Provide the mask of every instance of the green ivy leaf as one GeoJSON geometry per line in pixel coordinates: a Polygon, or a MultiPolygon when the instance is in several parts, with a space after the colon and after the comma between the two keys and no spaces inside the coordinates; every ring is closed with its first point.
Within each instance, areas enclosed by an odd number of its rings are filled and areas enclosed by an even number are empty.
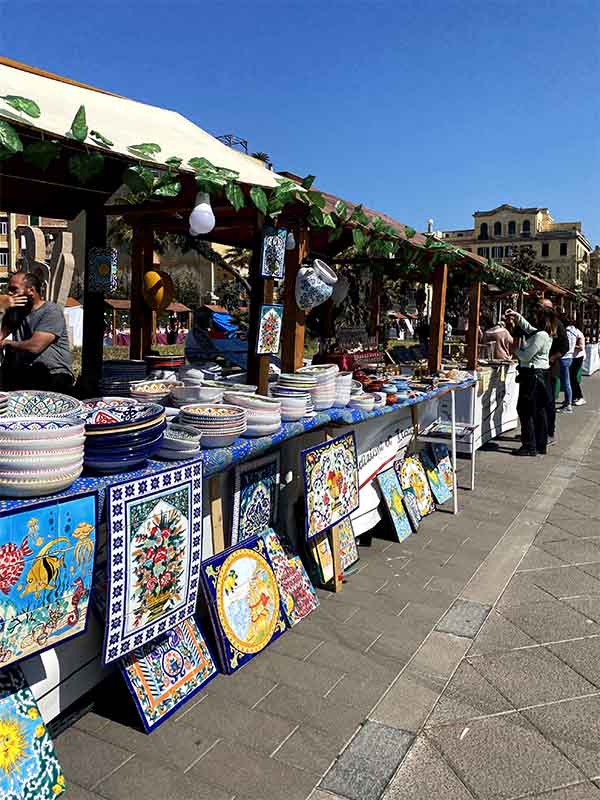
{"type": "Polygon", "coordinates": [[[88,129],[86,119],[85,107],[81,105],[74,118],[69,133],[76,141],[84,142],[88,134],[88,129]]]}
{"type": "Polygon", "coordinates": [[[412,239],[416,234],[416,230],[410,226],[405,225],[404,228],[405,235],[407,239],[412,239]]]}
{"type": "Polygon", "coordinates": [[[12,157],[15,154],[6,148],[2,146],[0,146],[0,161],[5,160],[12,157]]]}
{"type": "Polygon", "coordinates": [[[68,165],[69,170],[82,184],[86,184],[103,171],[104,163],[104,156],[100,153],[78,153],[69,158],[68,165]]]}
{"type": "Polygon", "coordinates": [[[307,190],[311,188],[313,184],[315,179],[315,175],[308,175],[302,182],[302,187],[307,190]]]}
{"type": "Polygon", "coordinates": [[[338,200],[335,205],[335,211],[338,216],[342,222],[347,220],[348,215],[348,207],[346,203],[342,200],[338,200]]]}
{"type": "Polygon", "coordinates": [[[165,197],[175,197],[181,192],[181,182],[172,180],[166,181],[164,179],[157,182],[153,188],[152,193],[154,196],[165,197]]]}
{"type": "Polygon", "coordinates": [[[245,200],[243,192],[239,184],[233,181],[231,181],[226,184],[225,191],[226,198],[236,211],[238,211],[245,206],[245,200]]]}
{"type": "Polygon", "coordinates": [[[369,219],[363,209],[362,205],[357,205],[354,209],[350,218],[353,221],[357,222],[362,225],[367,226],[369,225],[369,219]]]}
{"type": "Polygon", "coordinates": [[[330,243],[333,242],[337,241],[341,237],[343,233],[343,227],[339,227],[334,230],[331,231],[328,236],[328,240],[330,243]]]}
{"type": "Polygon", "coordinates": [[[173,156],[166,159],[165,163],[169,166],[175,169],[177,169],[181,166],[182,162],[182,159],[178,157],[173,156]]]}
{"type": "Polygon", "coordinates": [[[43,141],[33,143],[27,146],[24,151],[24,160],[45,172],[51,163],[59,157],[60,151],[60,147],[57,142],[47,141],[43,141]]]}
{"type": "Polygon", "coordinates": [[[257,209],[261,211],[263,214],[267,215],[268,211],[268,202],[267,197],[263,189],[257,186],[253,186],[250,191],[250,196],[253,202],[257,209]]]}
{"type": "Polygon", "coordinates": [[[338,228],[337,227],[336,223],[333,218],[331,213],[325,213],[327,214],[323,214],[323,223],[324,227],[328,227],[334,229],[338,228]]]}
{"type": "Polygon", "coordinates": [[[2,97],[2,98],[8,105],[17,110],[24,113],[33,118],[39,118],[41,114],[40,108],[36,102],[30,99],[21,96],[7,95],[2,97]]]}
{"type": "Polygon", "coordinates": [[[129,146],[128,146],[127,150],[136,157],[147,158],[154,158],[157,154],[161,152],[161,146],[155,143],[143,143],[129,146]]]}
{"type": "Polygon", "coordinates": [[[215,170],[216,168],[208,159],[199,157],[194,157],[187,162],[195,170],[202,170],[206,169],[215,170]]]}
{"type": "Polygon", "coordinates": [[[318,206],[312,205],[309,211],[308,218],[309,224],[313,226],[319,228],[324,227],[324,217],[323,212],[318,206]]]}
{"type": "Polygon", "coordinates": [[[208,172],[196,173],[195,178],[196,184],[199,190],[211,193],[226,186],[227,180],[220,176],[218,172],[208,172]]]}
{"type": "Polygon", "coordinates": [[[113,147],[114,143],[98,131],[92,130],[89,135],[95,142],[97,144],[107,147],[113,147]]]}
{"type": "Polygon", "coordinates": [[[134,166],[126,169],[122,176],[123,183],[129,187],[135,193],[148,193],[153,188],[154,178],[150,169],[142,166],[134,166]]]}
{"type": "Polygon", "coordinates": [[[373,231],[377,233],[385,233],[386,223],[378,216],[374,216],[370,221],[370,226],[373,231]]]}
{"type": "Polygon", "coordinates": [[[326,202],[324,196],[319,192],[312,191],[308,191],[307,195],[312,206],[315,206],[320,209],[324,209],[326,202]]]}
{"type": "Polygon", "coordinates": [[[353,241],[354,245],[359,252],[363,251],[366,247],[368,242],[368,238],[362,230],[358,228],[353,228],[352,233],[353,241]]]}
{"type": "Polygon", "coordinates": [[[23,144],[14,127],[7,122],[0,120],[0,145],[12,153],[15,153],[23,151],[23,144]]]}

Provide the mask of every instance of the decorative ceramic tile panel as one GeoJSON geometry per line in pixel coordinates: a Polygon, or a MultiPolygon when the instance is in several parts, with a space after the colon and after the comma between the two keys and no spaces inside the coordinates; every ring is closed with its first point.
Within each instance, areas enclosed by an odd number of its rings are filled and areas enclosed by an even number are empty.
{"type": "Polygon", "coordinates": [[[318,567],[321,580],[325,584],[332,580],[334,576],[334,570],[333,557],[329,541],[328,535],[325,531],[311,539],[308,546],[312,556],[318,567]]]}
{"type": "Polygon", "coordinates": [[[280,341],[282,328],[283,314],[283,305],[271,304],[273,305],[261,305],[260,316],[256,353],[260,355],[269,354],[278,354],[280,347],[280,341]]]}
{"type": "Polygon", "coordinates": [[[25,510],[5,512],[0,515],[0,668],[52,647],[85,631],[93,574],[97,519],[96,493],[87,493],[66,499],[30,504],[25,510]]]}
{"type": "Polygon", "coordinates": [[[454,491],[454,472],[450,455],[447,446],[442,444],[432,444],[432,453],[438,469],[447,487],[452,495],[454,491]]]}
{"type": "Polygon", "coordinates": [[[194,613],[199,585],[202,538],[202,461],[155,473],[145,478],[132,480],[109,487],[107,499],[107,529],[109,545],[108,608],[104,647],[104,662],[108,663],[149,642],[194,613]]]}
{"type": "Polygon", "coordinates": [[[275,525],[277,512],[280,477],[280,454],[279,452],[250,462],[241,464],[236,467],[231,541],[232,545],[262,532],[275,525]]]}
{"type": "Polygon", "coordinates": [[[261,258],[261,277],[266,278],[283,278],[285,269],[285,257],[287,238],[287,230],[282,228],[276,228],[269,226],[265,226],[262,245],[261,258]]]}
{"type": "Polygon", "coordinates": [[[335,526],[332,530],[337,530],[339,536],[340,556],[342,568],[344,571],[354,564],[359,559],[359,555],[351,519],[348,517],[335,526]]]}
{"type": "Polygon", "coordinates": [[[215,632],[220,641],[224,662],[224,672],[231,673],[238,669],[282,634],[286,628],[277,581],[269,558],[264,540],[257,536],[210,558],[202,564],[202,584],[209,606],[215,632]]]}
{"type": "Polygon", "coordinates": [[[128,654],[121,660],[120,666],[139,712],[145,729],[148,733],[159,725],[206,685],[218,672],[210,651],[194,617],[189,617],[178,625],[128,654]]]}
{"type": "Polygon", "coordinates": [[[436,503],[441,504],[445,503],[452,497],[452,493],[448,488],[443,477],[428,451],[424,451],[420,453],[420,459],[425,470],[431,491],[436,503]]]}
{"type": "Polygon", "coordinates": [[[403,490],[403,499],[406,512],[412,528],[415,533],[418,529],[420,524],[421,518],[417,496],[412,488],[403,490]]]}
{"type": "Polygon", "coordinates": [[[425,471],[421,462],[417,455],[411,455],[405,457],[402,462],[398,461],[394,465],[397,471],[402,489],[412,488],[416,496],[421,517],[427,516],[435,510],[435,506],[434,502],[425,471]]]}
{"type": "Polygon", "coordinates": [[[275,531],[269,530],[263,534],[269,558],[272,564],[279,590],[283,608],[288,624],[293,626],[302,620],[318,607],[319,601],[301,560],[298,556],[288,557],[275,531]]]}
{"type": "Polygon", "coordinates": [[[86,276],[88,292],[94,292],[109,293],[115,291],[117,287],[117,280],[118,258],[117,250],[113,248],[108,248],[92,247],[88,253],[88,264],[86,276]]]}
{"type": "Polygon", "coordinates": [[[397,537],[400,542],[407,538],[412,532],[412,528],[404,506],[403,495],[402,489],[395,469],[392,467],[377,474],[377,479],[384,504],[388,512],[397,537]]]}
{"type": "Polygon", "coordinates": [[[359,507],[359,486],[356,447],[354,433],[349,433],[302,451],[301,456],[303,468],[306,534],[308,539],[329,528],[349,515],[359,507]]]}
{"type": "Polygon", "coordinates": [[[66,787],[63,774],[55,753],[53,743],[43,722],[36,702],[19,666],[0,671],[0,797],[4,800],[50,800],[63,794],[66,787]]]}

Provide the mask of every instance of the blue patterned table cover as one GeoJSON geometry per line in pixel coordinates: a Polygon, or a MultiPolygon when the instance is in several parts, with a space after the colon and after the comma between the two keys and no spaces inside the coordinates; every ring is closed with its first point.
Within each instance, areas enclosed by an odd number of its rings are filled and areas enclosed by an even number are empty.
{"type": "MultiPolygon", "coordinates": [[[[474,378],[458,384],[446,385],[413,399],[367,412],[352,408],[332,408],[298,422],[282,423],[281,430],[273,435],[250,439],[239,438],[231,447],[200,450],[200,454],[189,460],[203,459],[203,474],[205,478],[217,474],[238,463],[258,456],[277,444],[330,424],[348,425],[361,423],[370,419],[383,416],[405,408],[425,403],[450,391],[456,391],[470,388],[477,382],[474,378]]],[[[149,460],[143,468],[124,472],[96,475],[84,474],[65,490],[45,499],[69,496],[92,490],[98,491],[98,511],[103,515],[106,488],[111,484],[147,476],[159,471],[185,463],[184,461],[169,461],[149,460]]],[[[25,499],[8,499],[0,500],[0,511],[23,507],[38,501],[39,497],[25,499]]]]}

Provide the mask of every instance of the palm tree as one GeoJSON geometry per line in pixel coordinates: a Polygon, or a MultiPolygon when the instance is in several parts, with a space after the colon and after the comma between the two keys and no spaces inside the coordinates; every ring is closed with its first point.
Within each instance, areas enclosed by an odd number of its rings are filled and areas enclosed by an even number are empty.
{"type": "Polygon", "coordinates": [[[257,152],[251,153],[251,157],[264,162],[270,166],[272,165],[270,156],[264,152],[259,151],[257,152]]]}

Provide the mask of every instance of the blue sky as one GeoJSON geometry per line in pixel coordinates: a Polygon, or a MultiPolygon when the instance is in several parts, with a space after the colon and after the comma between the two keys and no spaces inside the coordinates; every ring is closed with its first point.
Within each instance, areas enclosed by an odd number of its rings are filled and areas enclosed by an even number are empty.
{"type": "Polygon", "coordinates": [[[150,103],[175,108],[213,134],[234,133],[248,139],[251,149],[269,152],[276,169],[317,174],[319,187],[385,212],[422,230],[431,216],[437,228],[469,227],[473,210],[491,208],[502,203],[548,206],[557,220],[581,219],[592,244],[600,243],[600,55],[600,2],[596,0],[500,0],[495,3],[448,0],[366,2],[362,0],[230,2],[109,0],[94,5],[84,2],[10,3],[0,0],[0,50],[5,55],[150,103]]]}

